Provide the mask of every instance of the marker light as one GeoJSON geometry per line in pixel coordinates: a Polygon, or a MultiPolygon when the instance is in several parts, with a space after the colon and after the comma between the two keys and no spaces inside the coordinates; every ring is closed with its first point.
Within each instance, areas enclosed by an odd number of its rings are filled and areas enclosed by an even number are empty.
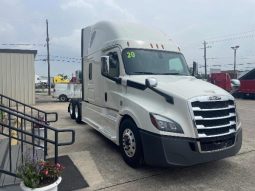
{"type": "Polygon", "coordinates": [[[153,48],[153,45],[150,43],[151,48],[153,48]]]}

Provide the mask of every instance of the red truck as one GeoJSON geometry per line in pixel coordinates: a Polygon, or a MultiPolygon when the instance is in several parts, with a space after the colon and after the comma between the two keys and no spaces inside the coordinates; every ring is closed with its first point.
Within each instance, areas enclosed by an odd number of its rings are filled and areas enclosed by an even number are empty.
{"type": "Polygon", "coordinates": [[[227,73],[211,73],[209,80],[211,83],[216,85],[224,89],[229,92],[231,91],[231,78],[229,74],[227,73]]]}
{"type": "MultiPolygon", "coordinates": [[[[239,78],[240,84],[240,86],[238,90],[233,93],[233,97],[234,96],[238,98],[251,98],[255,99],[255,69],[254,69],[243,75],[239,78]]],[[[231,92],[232,88],[231,83],[231,78],[229,74],[227,73],[211,73],[209,81],[212,83],[226,90],[227,91],[231,92]]]]}
{"type": "Polygon", "coordinates": [[[246,97],[255,99],[255,69],[253,69],[239,78],[241,84],[239,89],[235,94],[235,96],[242,98],[246,98],[246,97]]]}

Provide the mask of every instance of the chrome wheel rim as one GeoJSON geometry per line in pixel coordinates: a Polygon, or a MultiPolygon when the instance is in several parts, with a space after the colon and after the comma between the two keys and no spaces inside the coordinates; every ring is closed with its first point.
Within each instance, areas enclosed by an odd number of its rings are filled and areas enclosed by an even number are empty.
{"type": "Polygon", "coordinates": [[[123,133],[122,138],[123,144],[123,148],[125,152],[125,154],[129,157],[133,157],[135,155],[136,149],[136,143],[135,139],[134,134],[131,129],[127,128],[126,128],[123,133]]]}

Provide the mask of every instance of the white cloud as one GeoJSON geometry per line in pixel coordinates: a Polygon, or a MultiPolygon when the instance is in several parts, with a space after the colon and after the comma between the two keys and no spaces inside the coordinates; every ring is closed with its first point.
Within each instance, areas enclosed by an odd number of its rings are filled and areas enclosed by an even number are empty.
{"type": "Polygon", "coordinates": [[[80,46],[81,30],[79,29],[73,29],[70,35],[62,36],[52,37],[51,41],[52,45],[64,48],[69,50],[73,52],[80,52],[80,46]]]}
{"type": "Polygon", "coordinates": [[[80,11],[84,14],[89,13],[87,12],[92,13],[94,17],[99,18],[101,19],[99,20],[108,19],[108,17],[112,17],[112,20],[116,20],[121,19],[127,20],[131,22],[137,22],[137,20],[134,15],[130,13],[127,9],[122,7],[114,0],[106,0],[102,1],[98,0],[77,0],[69,1],[65,0],[60,6],[60,8],[64,11],[75,11],[76,9],[76,13],[80,11]]]}
{"type": "Polygon", "coordinates": [[[129,12],[128,11],[128,10],[121,7],[113,0],[105,0],[104,3],[115,11],[119,12],[120,13],[124,16],[125,19],[128,19],[128,21],[133,22],[137,22],[137,20],[134,15],[129,12]]]}
{"type": "MultiPolygon", "coordinates": [[[[255,24],[254,4],[255,0],[236,1],[230,0],[215,1],[207,0],[183,0],[171,2],[167,0],[155,1],[143,1],[131,0],[127,1],[113,0],[60,0],[56,1],[48,0],[41,1],[7,0],[1,0],[0,13],[0,35],[3,43],[45,43],[45,20],[41,18],[49,18],[50,44],[51,42],[50,50],[52,55],[72,56],[76,57],[80,56],[80,29],[101,20],[138,22],[169,34],[171,38],[181,46],[189,63],[195,60],[203,64],[203,51],[200,49],[201,45],[201,41],[212,37],[235,33],[239,33],[243,31],[254,30],[255,24]]],[[[209,64],[217,63],[221,61],[228,64],[232,62],[233,51],[228,47],[238,44],[242,47],[238,50],[238,55],[245,57],[247,55],[254,55],[254,50],[255,46],[253,42],[254,38],[238,39],[236,41],[217,43],[213,44],[211,49],[208,49],[208,57],[231,57],[227,60],[208,60],[209,64]]],[[[38,54],[44,54],[46,47],[32,47],[38,49],[38,54]]],[[[56,67],[56,71],[63,70],[68,71],[65,64],[62,68],[56,67]]],[[[244,63],[247,60],[239,60],[244,63]]],[[[254,58],[250,61],[254,62],[254,58]]]]}
{"type": "Polygon", "coordinates": [[[0,20],[0,27],[1,25],[0,30],[0,34],[8,33],[12,33],[14,31],[14,27],[10,24],[2,21],[2,23],[0,20]]]}
{"type": "Polygon", "coordinates": [[[92,9],[93,7],[92,3],[91,2],[93,1],[79,0],[75,0],[71,1],[67,1],[62,4],[61,3],[61,7],[60,5],[61,9],[66,10],[72,8],[86,8],[84,9],[88,8],[92,9]]]}

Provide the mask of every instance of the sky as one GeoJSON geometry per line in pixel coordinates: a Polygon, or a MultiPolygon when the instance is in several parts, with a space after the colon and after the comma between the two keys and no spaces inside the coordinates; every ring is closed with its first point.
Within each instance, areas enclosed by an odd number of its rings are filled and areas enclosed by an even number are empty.
{"type": "Polygon", "coordinates": [[[255,0],[180,0],[176,1],[162,0],[153,1],[149,0],[131,0],[127,1],[121,0],[40,0],[0,0],[0,48],[34,49],[38,51],[35,64],[36,74],[43,75],[47,75],[47,65],[45,61],[46,49],[46,27],[45,20],[48,19],[49,25],[51,65],[51,76],[61,73],[71,76],[76,70],[81,68],[80,63],[80,38],[81,28],[91,25],[99,21],[105,20],[119,22],[129,22],[140,23],[147,26],[161,31],[167,34],[178,44],[187,60],[187,64],[191,66],[193,61],[198,62],[200,72],[204,71],[203,48],[203,41],[208,42],[207,56],[208,72],[212,68],[224,70],[229,69],[233,69],[234,51],[229,47],[239,45],[240,47],[237,51],[237,70],[249,70],[255,67],[255,0]]]}

